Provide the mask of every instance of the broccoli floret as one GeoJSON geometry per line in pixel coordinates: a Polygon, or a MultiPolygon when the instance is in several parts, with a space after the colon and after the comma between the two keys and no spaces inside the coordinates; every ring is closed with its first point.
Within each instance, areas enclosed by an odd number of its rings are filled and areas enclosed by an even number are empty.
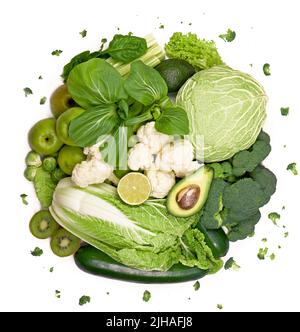
{"type": "Polygon", "coordinates": [[[272,212],[270,213],[269,213],[268,217],[273,223],[273,224],[277,226],[277,221],[281,218],[280,214],[279,214],[276,212],[272,212]]]}
{"type": "Polygon", "coordinates": [[[287,170],[293,171],[291,172],[295,175],[298,175],[298,172],[296,166],[297,166],[295,162],[292,163],[291,163],[287,166],[287,170]]]}
{"type": "Polygon", "coordinates": [[[233,257],[232,257],[228,259],[224,265],[224,269],[226,270],[230,270],[231,269],[235,271],[237,271],[241,268],[240,267],[236,262],[233,257]]]}
{"type": "Polygon", "coordinates": [[[238,177],[242,176],[247,172],[251,172],[268,156],[271,151],[271,147],[269,142],[269,137],[266,133],[262,132],[253,146],[248,150],[242,151],[236,154],[233,158],[232,165],[233,163],[233,175],[238,177]]]}
{"type": "Polygon", "coordinates": [[[217,179],[217,178],[221,179],[226,180],[233,175],[232,170],[232,166],[230,162],[226,161],[225,162],[219,163],[215,163],[209,164],[209,168],[210,166],[214,171],[214,178],[217,179]]]}
{"type": "Polygon", "coordinates": [[[246,219],[254,215],[265,203],[265,195],[259,184],[254,180],[249,178],[245,178],[225,188],[223,198],[223,203],[226,208],[230,210],[230,214],[234,214],[237,218],[242,219],[246,219]]]}
{"type": "Polygon", "coordinates": [[[255,229],[255,225],[260,221],[261,215],[259,211],[257,211],[254,215],[246,219],[238,221],[232,221],[233,225],[234,226],[228,226],[230,225],[225,226],[227,227],[229,231],[227,235],[228,239],[233,242],[240,240],[242,240],[248,237],[252,234],[253,234],[255,229]]]}
{"type": "Polygon", "coordinates": [[[259,184],[265,195],[265,201],[264,205],[268,203],[271,197],[275,192],[276,191],[277,179],[275,175],[268,169],[260,165],[254,171],[250,173],[251,178],[256,182],[259,184]]]}
{"type": "Polygon", "coordinates": [[[221,227],[223,222],[222,217],[220,213],[223,208],[223,194],[224,190],[228,184],[224,180],[218,179],[214,179],[211,186],[207,200],[205,206],[203,210],[203,214],[201,218],[201,222],[205,228],[210,229],[217,229],[221,227]]]}

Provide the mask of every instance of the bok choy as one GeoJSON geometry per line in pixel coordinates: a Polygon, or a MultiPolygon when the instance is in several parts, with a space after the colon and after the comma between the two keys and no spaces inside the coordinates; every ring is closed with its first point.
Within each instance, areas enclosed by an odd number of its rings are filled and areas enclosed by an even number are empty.
{"type": "Polygon", "coordinates": [[[61,180],[55,191],[52,205],[50,209],[52,215],[60,225],[84,241],[107,254],[117,261],[128,266],[144,270],[166,271],[178,262],[190,267],[198,267],[211,273],[217,272],[222,266],[222,261],[214,258],[210,248],[205,243],[204,236],[199,230],[194,228],[199,219],[199,214],[186,218],[179,218],[168,214],[164,200],[151,200],[140,206],[136,207],[128,206],[119,199],[115,188],[107,184],[93,185],[86,188],[80,188],[75,186],[69,177],[61,180]]]}

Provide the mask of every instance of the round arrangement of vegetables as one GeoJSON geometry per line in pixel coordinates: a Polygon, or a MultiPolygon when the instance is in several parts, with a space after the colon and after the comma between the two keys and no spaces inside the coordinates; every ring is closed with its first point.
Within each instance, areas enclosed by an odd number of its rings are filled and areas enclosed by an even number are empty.
{"type": "MultiPolygon", "coordinates": [[[[135,282],[160,283],[179,282],[197,279],[219,271],[223,265],[222,257],[226,256],[230,243],[252,236],[261,216],[259,209],[267,204],[276,189],[276,176],[262,164],[271,151],[270,138],[262,129],[266,114],[267,97],[262,86],[250,75],[228,67],[223,61],[213,41],[200,40],[195,34],[175,32],[163,49],[151,34],[143,38],[131,35],[115,35],[106,48],[104,40],[100,49],[94,52],[86,51],[75,56],[63,67],[63,83],[50,96],[51,117],[38,122],[29,130],[28,139],[31,150],[26,157],[25,178],[33,183],[41,208],[31,219],[29,227],[32,235],[40,239],[50,238],[50,246],[54,254],[60,257],[74,256],[77,266],[82,270],[93,274],[135,282]]],[[[220,38],[231,42],[235,36],[234,31],[230,30],[220,38]]]]}

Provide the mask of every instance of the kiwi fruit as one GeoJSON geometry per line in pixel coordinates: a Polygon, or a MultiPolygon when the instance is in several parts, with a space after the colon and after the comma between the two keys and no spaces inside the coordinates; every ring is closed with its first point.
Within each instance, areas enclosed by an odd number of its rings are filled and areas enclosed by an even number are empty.
{"type": "Polygon", "coordinates": [[[54,219],[48,210],[41,210],[34,215],[31,220],[30,223],[29,227],[32,234],[34,236],[39,239],[46,239],[52,236],[59,228],[59,226],[54,219]]]}
{"type": "Polygon", "coordinates": [[[54,254],[60,257],[65,257],[73,255],[80,247],[80,243],[81,243],[80,239],[75,236],[69,232],[62,228],[61,228],[52,236],[50,245],[52,250],[54,254]]]}

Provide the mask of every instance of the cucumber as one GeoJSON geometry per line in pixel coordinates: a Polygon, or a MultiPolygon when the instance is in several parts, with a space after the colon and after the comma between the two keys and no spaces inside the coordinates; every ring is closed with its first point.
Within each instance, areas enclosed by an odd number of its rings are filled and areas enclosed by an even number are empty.
{"type": "Polygon", "coordinates": [[[208,272],[195,267],[196,268],[191,268],[178,264],[174,265],[171,269],[165,272],[149,271],[144,271],[128,267],[117,262],[106,254],[91,246],[87,245],[80,248],[78,252],[75,255],[75,262],[80,269],[91,274],[127,281],[145,283],[176,283],[200,279],[205,276],[208,272]]]}
{"type": "Polygon", "coordinates": [[[208,230],[199,222],[197,226],[198,229],[204,234],[206,243],[211,249],[213,254],[216,258],[220,258],[225,256],[228,252],[229,248],[229,241],[225,233],[222,228],[214,230],[208,230]]]}
{"type": "Polygon", "coordinates": [[[187,62],[183,60],[177,59],[168,59],[161,62],[155,69],[158,71],[165,81],[168,87],[168,92],[177,92],[180,88],[191,76],[195,74],[195,71],[192,65],[187,62]]]}

